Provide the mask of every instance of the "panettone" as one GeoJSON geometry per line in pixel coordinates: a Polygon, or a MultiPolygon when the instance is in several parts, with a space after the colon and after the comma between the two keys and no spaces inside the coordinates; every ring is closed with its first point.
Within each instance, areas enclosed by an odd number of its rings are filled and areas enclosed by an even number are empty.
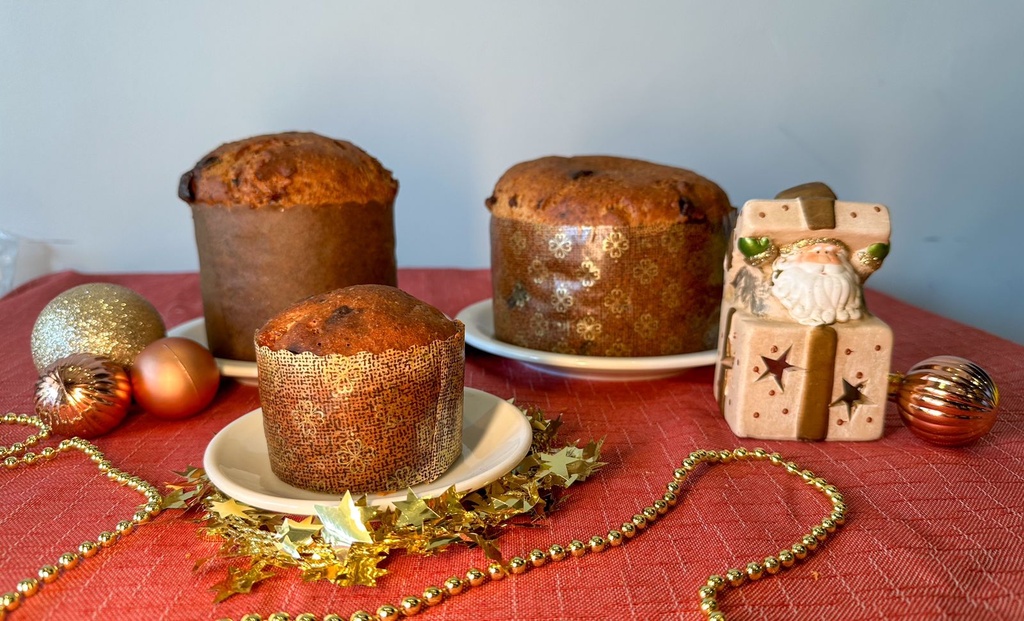
{"type": "Polygon", "coordinates": [[[464,363],[464,326],[429,305],[396,288],[382,285],[357,285],[308,298],[276,315],[257,332],[255,339],[261,406],[272,471],[283,481],[300,488],[331,493],[399,490],[443,475],[461,453],[464,363]]]}
{"type": "Polygon", "coordinates": [[[396,288],[376,285],[361,285],[314,296],[282,312],[266,323],[257,336],[257,344],[276,350],[284,349],[296,354],[307,352],[321,356],[332,354],[351,356],[363,352],[379,354],[389,350],[403,351],[416,346],[423,346],[435,341],[448,339],[458,332],[460,324],[451,320],[437,309],[396,288]]]}
{"type": "Polygon", "coordinates": [[[291,132],[250,138],[218,147],[181,176],[178,193],[192,208],[199,259],[205,322],[210,349],[219,357],[241,360],[254,360],[253,334],[266,321],[292,303],[312,295],[355,284],[370,283],[392,285],[397,283],[393,205],[399,184],[377,160],[353,144],[310,133],[291,132]]]}
{"type": "Polygon", "coordinates": [[[722,264],[727,243],[728,219],[732,208],[723,189],[695,172],[658,164],[612,156],[551,157],[516,164],[501,177],[486,204],[491,213],[491,260],[495,333],[498,339],[527,348],[571,354],[603,356],[644,356],[682,354],[715,347],[723,278],[722,264]]]}

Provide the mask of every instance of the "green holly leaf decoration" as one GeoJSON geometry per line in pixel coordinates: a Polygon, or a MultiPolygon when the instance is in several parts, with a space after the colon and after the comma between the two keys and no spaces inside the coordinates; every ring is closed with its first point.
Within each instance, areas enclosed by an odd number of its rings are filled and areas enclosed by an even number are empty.
{"type": "Polygon", "coordinates": [[[747,258],[751,258],[755,256],[760,255],[770,250],[773,244],[770,238],[766,237],[755,238],[753,237],[744,237],[738,239],[737,244],[739,251],[747,258]]]}
{"type": "Polygon", "coordinates": [[[879,261],[885,260],[890,250],[889,244],[883,243],[876,243],[869,245],[865,251],[867,255],[879,261]]]}

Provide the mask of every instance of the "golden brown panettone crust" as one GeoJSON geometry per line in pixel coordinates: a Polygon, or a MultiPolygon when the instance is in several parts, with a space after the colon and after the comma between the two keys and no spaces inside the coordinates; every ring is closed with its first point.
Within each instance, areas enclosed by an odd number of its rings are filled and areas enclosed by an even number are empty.
{"type": "Polygon", "coordinates": [[[681,222],[720,222],[731,210],[727,194],[715,183],[689,170],[638,160],[612,156],[592,156],[569,157],[551,156],[516,164],[498,180],[493,195],[484,202],[493,216],[554,225],[614,225],[627,226],[681,222]]]}
{"type": "Polygon", "coordinates": [[[390,206],[398,190],[398,181],[375,158],[351,143],[307,132],[288,132],[253,137],[222,145],[201,159],[193,169],[183,174],[180,180],[178,192],[181,199],[189,203],[284,207],[292,205],[315,205],[354,203],[378,203],[390,206]]]}
{"type": "Polygon", "coordinates": [[[459,322],[451,320],[434,307],[397,288],[384,285],[356,285],[308,298],[290,307],[270,320],[256,334],[256,346],[265,346],[273,350],[288,350],[294,353],[310,352],[320,356],[331,354],[352,355],[362,352],[377,354],[390,350],[405,351],[411,347],[427,345],[434,341],[449,339],[460,330],[459,322]]]}

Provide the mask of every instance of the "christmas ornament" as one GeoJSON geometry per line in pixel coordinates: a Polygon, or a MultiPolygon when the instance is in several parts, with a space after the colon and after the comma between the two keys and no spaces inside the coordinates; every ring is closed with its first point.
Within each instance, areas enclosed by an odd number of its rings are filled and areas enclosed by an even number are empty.
{"type": "Polygon", "coordinates": [[[998,388],[985,370],[967,359],[947,355],[929,358],[915,365],[904,375],[890,374],[890,398],[896,402],[901,418],[912,432],[925,441],[942,446],[960,446],[974,441],[987,433],[995,424],[999,399],[998,388]]]}
{"type": "Polygon", "coordinates": [[[171,419],[183,418],[196,414],[207,406],[215,396],[219,385],[220,375],[216,362],[209,350],[192,340],[178,337],[167,337],[153,342],[144,348],[135,359],[131,369],[131,378],[136,400],[143,409],[157,417],[171,419]]]}
{"type": "Polygon", "coordinates": [[[366,524],[373,511],[363,506],[358,506],[350,492],[346,492],[337,507],[323,506],[316,506],[317,514],[323,527],[322,535],[325,542],[335,547],[348,547],[357,542],[373,544],[374,540],[371,532],[367,529],[366,524]]]}
{"type": "Polygon", "coordinates": [[[890,367],[893,340],[891,328],[868,311],[863,295],[864,282],[880,267],[889,250],[890,224],[888,210],[880,204],[840,201],[825,184],[813,183],[786,190],[771,200],[749,200],[739,213],[727,262],[719,336],[719,358],[716,368],[715,393],[723,415],[736,436],[767,439],[798,440],[865,441],[881,438],[884,430],[887,377],[890,367]]]}
{"type": "Polygon", "coordinates": [[[39,453],[23,452],[31,439],[48,438],[51,428],[38,417],[8,413],[0,418],[0,424],[13,424],[38,427],[39,431],[24,442],[7,447],[0,446],[0,456],[6,455],[2,463],[7,470],[44,464],[62,453],[74,449],[82,452],[105,476],[119,485],[133,489],[145,497],[146,503],[138,505],[131,518],[118,521],[113,529],[100,532],[96,540],[86,540],[79,544],[75,550],[59,555],[56,564],[42,565],[36,575],[19,581],[14,590],[0,595],[0,620],[6,619],[18,609],[25,599],[37,595],[43,589],[103,550],[114,545],[133,532],[138,525],[147,523],[161,511],[161,494],[155,487],[139,477],[115,468],[95,444],[81,438],[64,439],[55,447],[45,447],[39,453]]]}
{"type": "Polygon", "coordinates": [[[93,283],[74,287],[60,294],[46,305],[36,320],[31,336],[31,347],[34,363],[39,371],[57,360],[74,353],[89,353],[107,356],[116,363],[129,368],[139,352],[148,344],[165,335],[165,326],[159,314],[151,304],[136,292],[122,286],[106,283],[93,283]]]}
{"type": "Polygon", "coordinates": [[[36,384],[35,395],[36,414],[59,434],[68,437],[78,436],[90,438],[104,434],[116,427],[125,417],[131,405],[132,391],[128,375],[122,367],[105,356],[89,354],[73,354],[55,362],[46,368],[36,384]]]}

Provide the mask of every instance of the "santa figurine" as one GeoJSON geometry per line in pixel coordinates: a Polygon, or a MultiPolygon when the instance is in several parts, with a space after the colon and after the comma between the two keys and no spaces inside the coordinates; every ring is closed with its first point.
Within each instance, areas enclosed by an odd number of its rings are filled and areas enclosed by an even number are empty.
{"type": "Polygon", "coordinates": [[[719,359],[716,369],[716,398],[732,430],[741,437],[812,440],[871,440],[882,436],[892,342],[891,329],[868,311],[863,300],[863,283],[882,263],[889,250],[889,211],[881,204],[838,201],[828,185],[813,182],[782,192],[773,200],[750,200],[739,213],[725,267],[726,275],[720,330],[719,359]]]}

